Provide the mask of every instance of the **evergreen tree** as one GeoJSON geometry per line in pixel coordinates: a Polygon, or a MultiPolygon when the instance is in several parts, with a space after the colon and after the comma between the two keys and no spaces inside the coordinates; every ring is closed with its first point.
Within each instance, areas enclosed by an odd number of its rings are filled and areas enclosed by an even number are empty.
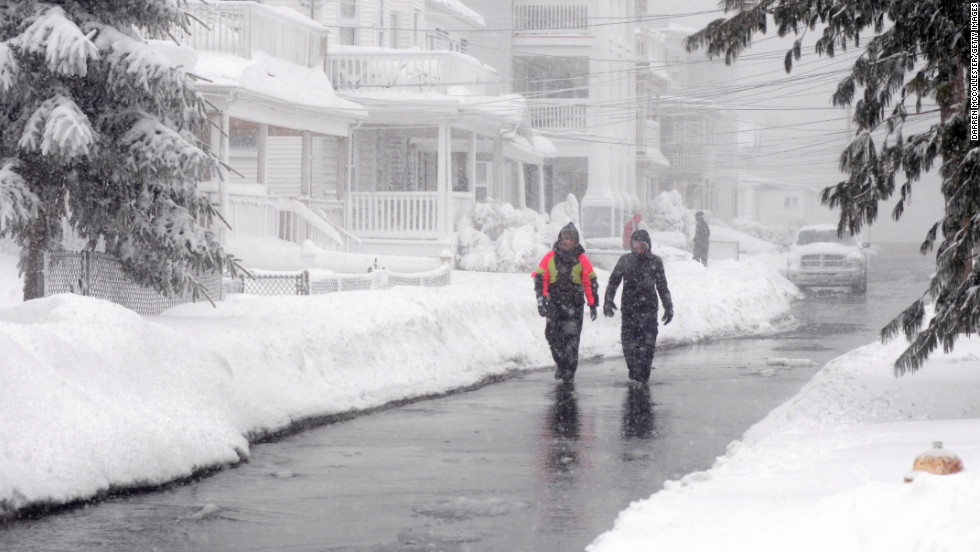
{"type": "Polygon", "coordinates": [[[4,0],[0,9],[0,237],[12,236],[23,249],[18,267],[25,277],[24,300],[40,295],[36,276],[44,251],[61,248],[63,221],[92,248],[101,247],[119,258],[126,272],[139,283],[169,295],[197,288],[193,274],[217,271],[230,259],[212,232],[201,225],[208,225],[216,211],[195,184],[218,169],[218,160],[197,137],[207,123],[202,96],[193,89],[187,75],[156,50],[145,39],[169,37],[174,30],[186,28],[185,0],[4,0]]]}
{"type": "Polygon", "coordinates": [[[877,218],[879,202],[892,198],[898,178],[900,195],[892,215],[897,221],[910,200],[914,183],[937,163],[946,205],[945,216],[928,231],[920,250],[924,254],[936,247],[936,272],[929,286],[936,312],[924,329],[925,307],[921,297],[882,330],[883,341],[903,331],[911,343],[895,363],[896,374],[916,371],[940,343],[948,353],[961,333],[977,332],[980,325],[980,155],[977,141],[970,141],[967,88],[970,53],[970,3],[960,0],[721,0],[728,18],[714,21],[687,39],[688,51],[706,46],[709,58],[724,55],[726,63],[732,64],[757,32],[765,35],[771,20],[780,36],[798,36],[783,62],[787,73],[801,56],[802,41],[807,31],[821,30],[814,47],[818,54],[830,56],[849,47],[861,47],[861,33],[870,30],[874,34],[846,77],[839,82],[832,99],[836,106],[849,106],[862,88],[854,110],[855,134],[840,157],[840,167],[847,179],[822,191],[822,203],[841,210],[838,231],[854,233],[877,218]],[[915,112],[921,112],[923,99],[934,101],[940,108],[928,130],[906,134],[902,130],[908,114],[906,102],[915,98],[915,112]]]}

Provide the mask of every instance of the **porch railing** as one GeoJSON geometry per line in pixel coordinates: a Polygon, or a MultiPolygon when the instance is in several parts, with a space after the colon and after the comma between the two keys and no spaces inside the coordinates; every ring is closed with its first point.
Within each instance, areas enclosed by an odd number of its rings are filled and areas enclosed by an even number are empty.
{"type": "Polygon", "coordinates": [[[515,0],[513,7],[513,19],[516,34],[588,34],[588,0],[569,0],[561,2],[555,1],[515,0]]]}
{"type": "Polygon", "coordinates": [[[301,244],[307,240],[324,249],[350,251],[351,243],[337,228],[307,206],[302,199],[295,198],[284,198],[277,201],[277,208],[279,212],[279,238],[288,241],[301,244]]]}
{"type": "Polygon", "coordinates": [[[586,100],[578,99],[561,100],[556,98],[547,100],[528,100],[528,112],[531,125],[535,128],[554,130],[584,130],[587,125],[587,116],[588,112],[586,100]]]}
{"type": "Polygon", "coordinates": [[[304,205],[304,199],[286,199],[264,196],[254,196],[242,194],[230,194],[228,208],[225,215],[231,228],[228,232],[229,237],[236,239],[249,239],[275,237],[300,244],[309,239],[322,249],[350,251],[355,249],[360,240],[342,229],[342,212],[339,216],[341,221],[330,221],[314,208],[304,205]]]}
{"type": "Polygon", "coordinates": [[[707,160],[705,154],[705,147],[698,145],[678,145],[662,144],[660,147],[661,151],[675,169],[691,171],[702,170],[707,160]]]}
{"type": "Polygon", "coordinates": [[[235,194],[230,194],[227,208],[224,215],[231,228],[228,232],[230,237],[237,239],[265,238],[278,235],[278,211],[276,207],[277,199],[264,196],[255,196],[235,194]]]}
{"type": "Polygon", "coordinates": [[[369,238],[395,238],[430,239],[438,237],[438,209],[437,192],[352,192],[349,198],[352,208],[351,231],[359,236],[369,238]]]}
{"type": "Polygon", "coordinates": [[[328,30],[312,21],[307,23],[280,13],[266,6],[249,1],[223,1],[206,3],[192,0],[186,8],[191,16],[188,34],[179,37],[182,43],[197,50],[227,53],[244,58],[251,58],[253,51],[261,51],[270,56],[303,66],[326,69],[327,45],[328,30]]]}
{"type": "Polygon", "coordinates": [[[329,78],[337,90],[366,88],[448,92],[448,86],[463,85],[469,90],[477,94],[495,95],[500,93],[500,79],[497,71],[470,56],[458,52],[378,49],[374,51],[365,51],[362,47],[353,51],[338,47],[331,52],[329,60],[329,78]]]}

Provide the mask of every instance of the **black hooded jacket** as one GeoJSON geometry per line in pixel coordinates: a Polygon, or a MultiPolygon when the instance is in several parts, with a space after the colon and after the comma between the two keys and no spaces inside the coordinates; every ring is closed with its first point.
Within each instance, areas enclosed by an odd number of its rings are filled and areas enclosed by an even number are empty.
{"type": "Polygon", "coordinates": [[[605,295],[605,305],[613,304],[618,287],[623,281],[623,289],[620,308],[624,314],[658,312],[658,294],[664,305],[665,311],[673,311],[672,302],[667,283],[662,259],[650,251],[652,243],[648,232],[642,229],[632,232],[631,241],[644,241],[648,247],[646,253],[640,254],[633,252],[623,255],[617,263],[610,276],[605,295]]]}

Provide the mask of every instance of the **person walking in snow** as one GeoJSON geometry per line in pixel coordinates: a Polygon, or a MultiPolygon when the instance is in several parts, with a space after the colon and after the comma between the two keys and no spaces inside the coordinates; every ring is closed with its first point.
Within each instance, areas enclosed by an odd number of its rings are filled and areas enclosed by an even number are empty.
{"type": "Polygon", "coordinates": [[[635,213],[632,218],[628,221],[624,227],[623,240],[623,249],[628,250],[630,249],[630,240],[633,232],[640,229],[640,225],[642,221],[642,215],[639,213],[635,213]]]}
{"type": "Polygon", "coordinates": [[[578,230],[570,223],[560,231],[558,240],[532,273],[539,314],[546,319],[545,335],[556,364],[555,378],[571,383],[577,369],[579,343],[583,324],[585,303],[589,306],[591,320],[596,320],[599,288],[595,272],[580,243],[578,230]]]}
{"type": "Polygon", "coordinates": [[[658,331],[658,295],[664,306],[663,323],[668,325],[673,317],[673,306],[661,258],[651,252],[651,239],[647,231],[642,229],[634,232],[631,238],[631,252],[624,255],[619,259],[609,278],[603,308],[605,317],[612,317],[617,307],[614,301],[619,284],[623,283],[621,302],[622,319],[621,324],[621,340],[630,380],[647,383],[652,367],[658,331]]]}
{"type": "Polygon", "coordinates": [[[705,266],[707,266],[708,258],[709,242],[710,230],[705,220],[703,211],[697,211],[695,215],[696,221],[696,227],[693,239],[693,257],[695,261],[699,261],[705,266]]]}

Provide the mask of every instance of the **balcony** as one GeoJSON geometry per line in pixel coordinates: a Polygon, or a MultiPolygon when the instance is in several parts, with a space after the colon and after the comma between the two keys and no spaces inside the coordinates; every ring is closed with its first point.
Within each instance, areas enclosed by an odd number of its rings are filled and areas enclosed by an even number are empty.
{"type": "Polygon", "coordinates": [[[513,8],[514,31],[516,35],[531,34],[535,35],[546,34],[588,34],[589,0],[569,0],[562,2],[555,1],[515,0],[513,8]]]}
{"type": "Polygon", "coordinates": [[[448,94],[450,86],[465,86],[472,94],[495,95],[500,94],[500,78],[496,70],[467,55],[450,51],[431,51],[354,47],[337,47],[331,53],[329,61],[329,77],[337,91],[348,91],[357,89],[382,91],[388,89],[407,91],[422,91],[448,94]]]}
{"type": "Polygon", "coordinates": [[[186,8],[190,16],[188,32],[177,35],[183,44],[200,51],[219,52],[250,59],[254,51],[261,51],[270,56],[305,67],[326,69],[328,29],[310,20],[305,20],[298,13],[294,15],[249,1],[225,1],[206,4],[192,0],[186,8]]]}
{"type": "Polygon", "coordinates": [[[587,128],[588,100],[580,98],[567,99],[528,100],[528,113],[530,122],[533,128],[547,130],[572,131],[583,131],[587,128]]]}
{"type": "Polygon", "coordinates": [[[674,169],[686,172],[700,172],[704,170],[706,159],[704,146],[700,145],[679,145],[661,144],[660,148],[665,157],[667,158],[674,169]]]}

